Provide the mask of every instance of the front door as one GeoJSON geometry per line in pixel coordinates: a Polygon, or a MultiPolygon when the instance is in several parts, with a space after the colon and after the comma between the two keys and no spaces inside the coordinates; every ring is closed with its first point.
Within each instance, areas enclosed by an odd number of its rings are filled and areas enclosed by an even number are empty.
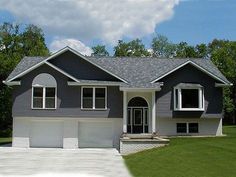
{"type": "Polygon", "coordinates": [[[143,133],[148,133],[148,108],[128,108],[128,125],[127,129],[128,133],[138,134],[143,133]]]}

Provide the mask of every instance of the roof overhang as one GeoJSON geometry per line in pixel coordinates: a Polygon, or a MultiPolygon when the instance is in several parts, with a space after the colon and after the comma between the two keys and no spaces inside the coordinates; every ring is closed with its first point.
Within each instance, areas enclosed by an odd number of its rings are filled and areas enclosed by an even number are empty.
{"type": "Polygon", "coordinates": [[[200,88],[204,87],[200,84],[190,83],[181,83],[179,84],[175,87],[184,88],[200,88]]]}
{"type": "Polygon", "coordinates": [[[233,84],[232,83],[228,84],[216,83],[215,82],[215,87],[226,87],[233,86],[233,84]]]}
{"type": "Polygon", "coordinates": [[[8,86],[16,86],[21,85],[21,81],[14,81],[10,82],[6,81],[3,81],[1,82],[8,86]]]}
{"type": "Polygon", "coordinates": [[[89,82],[77,82],[69,81],[67,82],[68,86],[95,86],[93,85],[100,86],[119,86],[122,84],[118,83],[104,83],[100,82],[102,83],[96,82],[97,83],[89,82]]]}
{"type": "Polygon", "coordinates": [[[120,87],[120,91],[135,92],[149,92],[160,91],[161,89],[161,87],[153,88],[134,88],[124,87],[120,87]]]}

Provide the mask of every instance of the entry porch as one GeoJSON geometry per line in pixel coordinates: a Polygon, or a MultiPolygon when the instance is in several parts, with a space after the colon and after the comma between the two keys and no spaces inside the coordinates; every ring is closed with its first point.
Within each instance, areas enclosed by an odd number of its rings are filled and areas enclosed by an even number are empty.
{"type": "Polygon", "coordinates": [[[156,94],[162,88],[158,87],[153,89],[124,89],[126,88],[121,89],[123,92],[123,133],[120,139],[120,150],[121,154],[127,154],[137,152],[143,150],[167,145],[169,142],[169,140],[158,137],[156,126],[157,122],[156,121],[156,94]]]}

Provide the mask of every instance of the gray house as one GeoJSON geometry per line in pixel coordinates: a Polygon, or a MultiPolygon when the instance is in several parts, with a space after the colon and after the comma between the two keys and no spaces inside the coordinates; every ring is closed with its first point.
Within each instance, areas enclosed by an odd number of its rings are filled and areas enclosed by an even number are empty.
{"type": "Polygon", "coordinates": [[[173,59],[96,57],[86,57],[71,48],[67,47],[48,57],[24,57],[4,83],[13,88],[13,106],[12,110],[13,122],[13,147],[53,147],[70,148],[115,147],[123,154],[134,152],[144,149],[166,145],[169,141],[164,137],[185,135],[194,136],[222,135],[222,87],[232,85],[210,61],[206,59],[173,59]]]}

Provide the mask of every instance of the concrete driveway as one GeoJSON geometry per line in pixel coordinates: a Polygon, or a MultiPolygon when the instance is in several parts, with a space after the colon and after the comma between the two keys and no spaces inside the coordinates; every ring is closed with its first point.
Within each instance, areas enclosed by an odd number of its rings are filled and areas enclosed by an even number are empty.
{"type": "Polygon", "coordinates": [[[48,149],[36,148],[28,148],[30,149],[22,148],[0,147],[0,176],[8,176],[6,175],[14,176],[19,175],[42,176],[64,176],[66,173],[66,176],[89,177],[131,177],[127,169],[121,156],[116,149],[80,149],[74,150],[58,149],[46,148],[48,149]]]}

